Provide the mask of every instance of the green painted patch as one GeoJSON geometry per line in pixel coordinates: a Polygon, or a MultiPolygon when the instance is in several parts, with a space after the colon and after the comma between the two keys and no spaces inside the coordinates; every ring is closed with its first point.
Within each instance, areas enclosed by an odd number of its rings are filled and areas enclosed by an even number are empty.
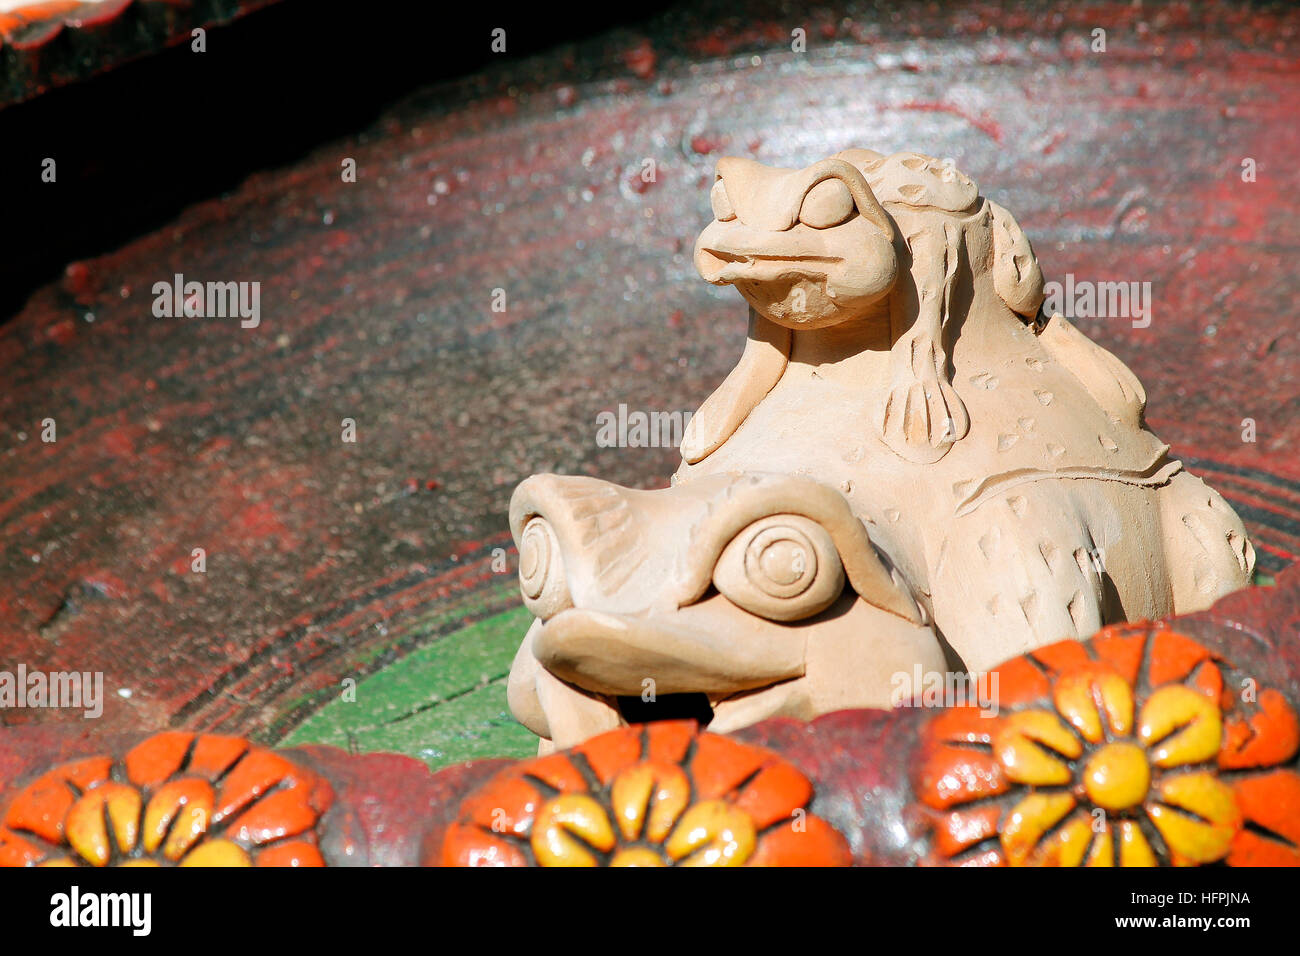
{"type": "Polygon", "coordinates": [[[408,754],[434,767],[483,757],[528,757],[536,754],[537,738],[513,719],[506,702],[506,679],[517,648],[533,617],[521,606],[486,619],[441,638],[409,654],[358,684],[354,701],[335,699],[303,723],[283,743],[288,746],[310,743],[329,744],[361,752],[380,750],[408,754]]]}

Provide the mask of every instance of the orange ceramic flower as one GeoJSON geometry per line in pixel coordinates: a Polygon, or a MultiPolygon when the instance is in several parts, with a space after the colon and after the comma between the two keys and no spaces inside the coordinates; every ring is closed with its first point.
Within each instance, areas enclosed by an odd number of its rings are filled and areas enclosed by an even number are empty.
{"type": "Polygon", "coordinates": [[[19,791],[0,813],[0,866],[324,866],[314,829],[332,801],[332,790],[323,778],[275,753],[234,737],[166,731],[149,738],[127,753],[119,764],[107,756],[88,758],[51,769],[19,791]]]}
{"type": "Polygon", "coordinates": [[[924,730],[915,785],[933,836],[933,863],[973,865],[1032,865],[1145,866],[1164,864],[1300,865],[1300,777],[1293,764],[1300,742],[1300,726],[1293,706],[1276,690],[1262,689],[1191,638],[1160,628],[1122,626],[1104,630],[1088,643],[1061,642],[1008,662],[996,671],[1000,714],[983,717],[975,707],[957,707],[933,718],[924,730]]]}
{"type": "Polygon", "coordinates": [[[805,812],[813,787],[797,769],[773,753],[717,735],[698,732],[692,722],[668,722],[618,729],[594,738],[569,751],[519,763],[493,779],[463,804],[458,820],[447,830],[437,862],[451,866],[760,866],[765,865],[810,866],[848,865],[851,856],[844,838],[824,821],[805,812]]]}

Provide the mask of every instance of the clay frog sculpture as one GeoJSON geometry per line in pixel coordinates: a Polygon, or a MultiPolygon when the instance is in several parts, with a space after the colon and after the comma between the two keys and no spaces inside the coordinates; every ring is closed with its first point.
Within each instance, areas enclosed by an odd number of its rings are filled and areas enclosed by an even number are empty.
{"type": "Polygon", "coordinates": [[[1123,364],[1056,315],[1042,315],[1043,277],[1031,247],[1015,220],[955,167],[920,154],[850,150],[801,170],[775,169],[738,157],[720,160],[711,197],[714,219],[696,241],[695,264],[706,281],[734,285],[751,307],[748,339],[738,365],[690,421],[672,488],[634,492],[596,479],[534,476],[517,488],[511,511],[525,602],[537,616],[510,674],[510,704],[519,720],[560,747],[649,711],[636,702],[669,700],[662,716],[691,699],[721,732],[776,714],[808,717],[840,707],[888,707],[895,674],[956,666],[976,672],[1057,639],[1087,637],[1106,623],[1196,611],[1249,582],[1255,557],[1238,516],[1145,428],[1143,387],[1123,364]]]}

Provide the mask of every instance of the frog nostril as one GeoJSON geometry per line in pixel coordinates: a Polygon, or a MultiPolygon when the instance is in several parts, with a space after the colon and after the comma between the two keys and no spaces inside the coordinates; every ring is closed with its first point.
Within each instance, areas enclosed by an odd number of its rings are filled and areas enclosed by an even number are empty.
{"type": "Polygon", "coordinates": [[[836,177],[822,181],[813,186],[805,196],[800,213],[800,221],[813,228],[823,229],[842,224],[852,216],[855,210],[855,201],[846,183],[836,177]]]}
{"type": "Polygon", "coordinates": [[[717,221],[724,222],[736,219],[737,215],[724,186],[723,180],[719,178],[715,182],[710,194],[710,199],[713,212],[717,221]]]}

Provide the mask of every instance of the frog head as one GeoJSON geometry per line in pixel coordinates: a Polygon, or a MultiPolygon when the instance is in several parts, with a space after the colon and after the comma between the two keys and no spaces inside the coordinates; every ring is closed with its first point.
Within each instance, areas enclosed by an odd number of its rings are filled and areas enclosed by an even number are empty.
{"type": "Polygon", "coordinates": [[[805,477],[753,472],[710,475],[688,484],[653,490],[627,488],[587,476],[534,475],[518,485],[511,499],[510,524],[519,552],[519,581],[524,604],[536,617],[516,656],[507,686],[509,706],[519,721],[556,747],[567,747],[622,723],[691,716],[724,733],[775,715],[808,718],[845,707],[889,707],[897,673],[943,668],[943,653],[903,575],[874,544],[843,496],[835,489],[805,477]]]}
{"type": "Polygon", "coordinates": [[[889,295],[898,275],[898,260],[893,244],[894,229],[860,169],[839,158],[829,158],[802,169],[772,168],[746,158],[730,157],[719,160],[710,199],[715,219],[702,231],[695,245],[695,264],[702,277],[714,285],[733,284],[760,316],[791,330],[821,329],[865,316],[869,308],[889,295]]]}
{"type": "Polygon", "coordinates": [[[714,218],[697,239],[694,263],[709,283],[734,285],[750,305],[750,327],[744,352],[734,369],[692,418],[680,447],[685,467],[697,464],[723,444],[784,375],[799,335],[805,344],[829,327],[859,320],[876,341],[889,343],[888,380],[876,389],[873,416],[880,439],[898,456],[910,462],[934,463],[970,431],[969,414],[955,384],[950,357],[952,344],[969,314],[1009,328],[1035,320],[1042,298],[1042,274],[1027,240],[1007,211],[981,197],[978,186],[949,162],[909,151],[888,156],[869,150],[850,149],[801,170],[770,168],[747,158],[720,159],[711,196],[714,218]]]}

